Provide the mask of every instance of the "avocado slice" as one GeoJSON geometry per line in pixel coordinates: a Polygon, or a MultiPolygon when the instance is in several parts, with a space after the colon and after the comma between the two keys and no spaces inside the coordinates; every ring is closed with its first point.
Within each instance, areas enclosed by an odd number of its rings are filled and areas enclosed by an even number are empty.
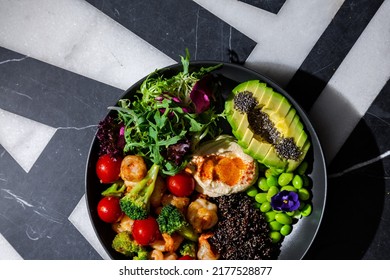
{"type": "Polygon", "coordinates": [[[286,171],[291,172],[301,163],[310,147],[310,141],[298,114],[286,97],[277,92],[266,84],[257,80],[251,80],[242,83],[236,86],[229,95],[225,104],[225,110],[228,121],[232,128],[233,135],[237,138],[239,144],[244,150],[248,154],[266,166],[282,172],[286,171]]]}

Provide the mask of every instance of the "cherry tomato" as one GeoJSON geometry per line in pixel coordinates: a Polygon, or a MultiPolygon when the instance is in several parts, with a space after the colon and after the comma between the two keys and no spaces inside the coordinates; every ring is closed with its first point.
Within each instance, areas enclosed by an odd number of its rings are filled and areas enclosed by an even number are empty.
{"type": "Polygon", "coordinates": [[[189,174],[185,172],[182,172],[175,175],[168,177],[167,181],[167,185],[168,189],[173,195],[181,197],[191,195],[195,188],[195,181],[193,177],[189,174]]]}
{"type": "Polygon", "coordinates": [[[100,156],[97,162],[96,167],[96,172],[99,179],[101,183],[111,183],[119,179],[120,170],[121,164],[121,159],[112,157],[110,155],[106,154],[101,156],[100,156]]]}
{"type": "Polygon", "coordinates": [[[194,260],[194,258],[188,255],[186,255],[179,257],[178,260],[194,260]]]}
{"type": "Polygon", "coordinates": [[[141,245],[147,245],[153,242],[159,235],[160,234],[158,224],[155,218],[154,218],[150,216],[146,219],[140,220],[135,220],[133,224],[132,233],[133,236],[136,242],[141,245]]]}
{"type": "Polygon", "coordinates": [[[117,221],[121,217],[122,213],[119,202],[120,198],[112,196],[106,196],[108,197],[103,197],[99,202],[97,208],[97,212],[100,219],[107,223],[113,223],[117,221]]]}

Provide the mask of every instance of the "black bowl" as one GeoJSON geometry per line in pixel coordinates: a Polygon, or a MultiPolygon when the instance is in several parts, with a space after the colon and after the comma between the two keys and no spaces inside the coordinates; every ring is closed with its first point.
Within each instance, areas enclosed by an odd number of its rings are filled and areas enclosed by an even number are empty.
{"type": "MultiPolygon", "coordinates": [[[[218,76],[221,82],[222,93],[225,96],[239,83],[254,79],[260,80],[266,83],[276,91],[285,96],[296,109],[309,135],[312,145],[306,157],[311,163],[309,176],[312,181],[312,198],[313,210],[310,216],[302,218],[294,226],[292,233],[284,238],[281,249],[281,252],[278,259],[287,260],[295,260],[302,259],[310,247],[318,231],[325,208],[327,189],[327,181],[325,160],[319,140],[315,131],[307,115],[295,100],[279,86],[271,80],[256,72],[239,65],[227,63],[223,63],[222,67],[212,72],[218,76]]],[[[97,214],[97,205],[101,197],[101,192],[104,188],[99,186],[100,184],[95,172],[95,168],[98,157],[99,145],[95,135],[90,150],[86,168],[86,196],[89,215],[96,233],[102,245],[108,254],[113,259],[125,259],[124,256],[114,251],[110,246],[115,234],[110,225],[101,221],[97,214]]],[[[201,61],[191,62],[190,70],[217,65],[220,62],[201,61]]],[[[182,64],[176,64],[160,70],[166,76],[173,75],[182,70],[182,64]]],[[[146,76],[128,89],[124,93],[122,98],[130,98],[135,93],[146,76]]],[[[116,104],[107,104],[110,106],[116,104]]]]}

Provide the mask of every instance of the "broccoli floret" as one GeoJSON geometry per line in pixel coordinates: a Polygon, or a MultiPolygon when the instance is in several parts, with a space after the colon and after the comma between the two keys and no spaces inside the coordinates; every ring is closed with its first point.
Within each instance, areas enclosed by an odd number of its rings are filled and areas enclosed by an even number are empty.
{"type": "Polygon", "coordinates": [[[129,231],[125,231],[118,233],[114,238],[112,244],[112,248],[116,251],[124,255],[133,259],[134,260],[146,260],[147,258],[148,253],[146,249],[142,246],[135,242],[131,235],[129,231]]]}
{"type": "Polygon", "coordinates": [[[185,238],[192,241],[196,241],[198,239],[198,235],[195,232],[190,224],[186,220],[184,216],[177,207],[170,204],[167,204],[162,208],[160,213],[156,219],[161,233],[166,233],[171,235],[176,232],[183,236],[185,238]]]}
{"type": "Polygon", "coordinates": [[[142,180],[135,184],[136,185],[120,199],[120,206],[123,212],[132,219],[135,220],[146,219],[148,215],[150,207],[150,198],[154,190],[157,177],[159,170],[159,165],[154,164],[149,170],[146,176],[142,180]]]}
{"type": "Polygon", "coordinates": [[[188,240],[184,240],[181,245],[179,251],[182,256],[186,256],[187,255],[193,258],[197,257],[196,256],[196,243],[192,241],[188,240]]]}
{"type": "Polygon", "coordinates": [[[115,196],[119,197],[123,195],[123,194],[126,189],[126,185],[125,185],[121,182],[115,182],[109,187],[101,193],[104,196],[115,196]]]}

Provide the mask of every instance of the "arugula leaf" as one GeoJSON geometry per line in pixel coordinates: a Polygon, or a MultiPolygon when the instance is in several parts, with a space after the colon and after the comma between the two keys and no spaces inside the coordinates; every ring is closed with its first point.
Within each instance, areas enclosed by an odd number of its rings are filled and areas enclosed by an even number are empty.
{"type": "Polygon", "coordinates": [[[217,123],[218,119],[225,115],[216,113],[213,108],[199,114],[191,113],[195,111],[190,96],[192,90],[196,82],[206,74],[221,66],[220,65],[203,68],[196,72],[189,73],[190,57],[186,48],[186,56],[181,58],[183,70],[172,77],[165,77],[157,71],[150,74],[142,83],[138,91],[140,95],[134,96],[134,100],[123,99],[118,102],[118,106],[108,108],[117,111],[119,119],[125,126],[124,136],[125,142],[124,152],[143,156],[149,165],[156,164],[160,165],[162,174],[169,175],[175,174],[187,165],[186,152],[196,149],[200,141],[209,136],[213,138],[220,133],[217,123]],[[190,149],[181,150],[179,146],[184,144],[190,149]],[[168,155],[173,151],[178,153],[174,156],[168,155]],[[173,145],[180,145],[174,149],[173,145]]]}

